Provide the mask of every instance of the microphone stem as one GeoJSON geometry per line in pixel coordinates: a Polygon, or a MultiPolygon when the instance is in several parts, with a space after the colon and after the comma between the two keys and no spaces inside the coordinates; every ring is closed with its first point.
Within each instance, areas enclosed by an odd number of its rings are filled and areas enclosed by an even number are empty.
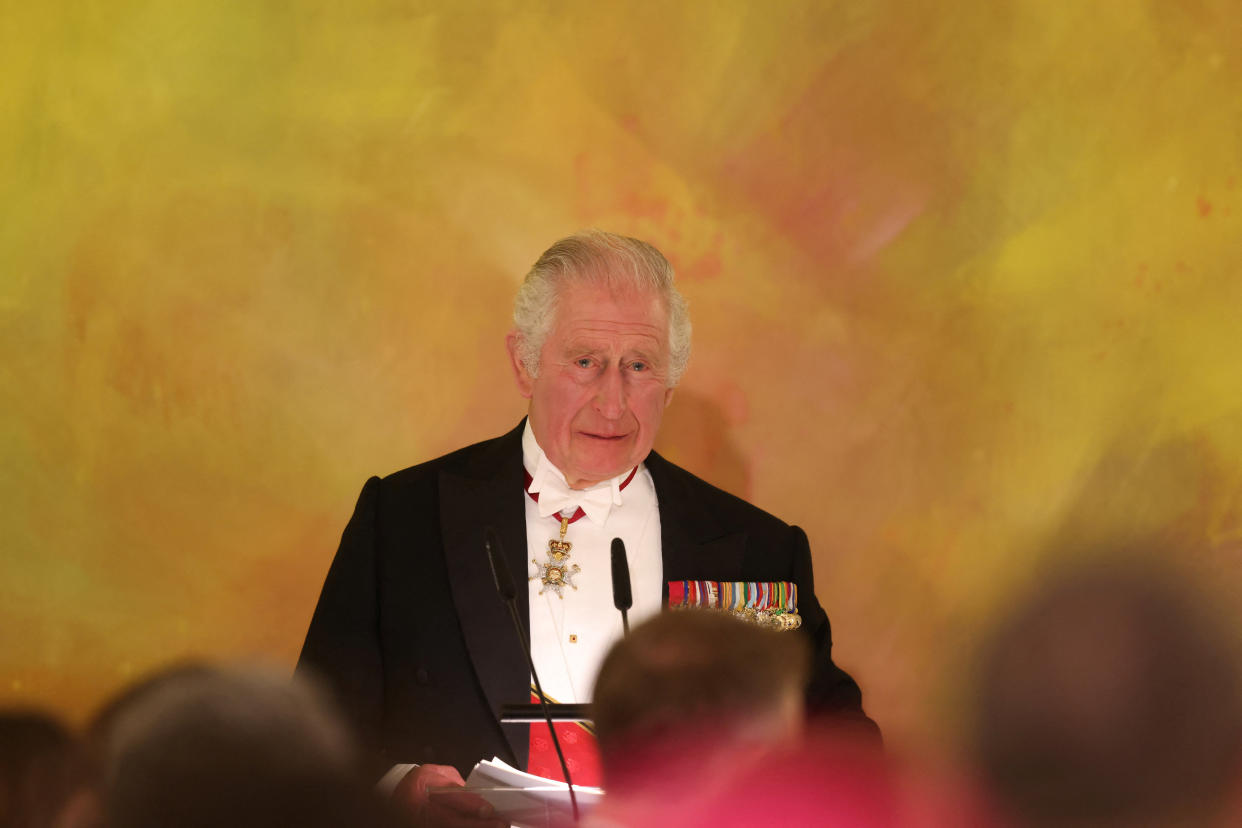
{"type": "Polygon", "coordinates": [[[579,810],[576,796],[567,765],[550,713],[533,660],[529,643],[523,626],[520,622],[515,599],[510,599],[505,602],[512,617],[522,645],[523,651],[527,655],[527,660],[545,718],[569,792],[574,822],[579,823],[579,810]]]}
{"type": "Polygon", "coordinates": [[[621,612],[621,616],[623,628],[623,635],[628,636],[629,632],[628,613],[626,609],[623,608],[619,611],[621,612]]]}

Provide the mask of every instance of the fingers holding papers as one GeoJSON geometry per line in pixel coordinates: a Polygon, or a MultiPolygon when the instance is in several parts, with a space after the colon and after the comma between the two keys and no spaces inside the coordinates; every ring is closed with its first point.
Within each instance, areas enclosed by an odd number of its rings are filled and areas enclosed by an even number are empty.
{"type": "Polygon", "coordinates": [[[455,767],[442,765],[426,764],[414,768],[405,775],[393,790],[392,799],[399,809],[414,818],[416,825],[428,828],[505,828],[509,823],[496,817],[494,808],[482,798],[468,793],[447,793],[439,791],[432,795],[431,789],[465,787],[465,781],[455,767]]]}

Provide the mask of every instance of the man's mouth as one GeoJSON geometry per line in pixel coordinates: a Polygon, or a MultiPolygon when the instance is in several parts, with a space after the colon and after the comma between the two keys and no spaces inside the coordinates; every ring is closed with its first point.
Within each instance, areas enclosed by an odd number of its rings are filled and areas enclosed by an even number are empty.
{"type": "Polygon", "coordinates": [[[624,439],[629,435],[625,434],[601,434],[585,432],[580,432],[585,436],[593,439],[609,441],[619,441],[624,439]]]}

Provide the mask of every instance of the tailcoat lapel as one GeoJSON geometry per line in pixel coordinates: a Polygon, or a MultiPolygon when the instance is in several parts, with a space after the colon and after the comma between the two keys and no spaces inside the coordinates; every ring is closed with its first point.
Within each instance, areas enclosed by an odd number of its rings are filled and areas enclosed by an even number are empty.
{"type": "MultiPolygon", "coordinates": [[[[481,690],[497,720],[502,704],[526,702],[529,696],[529,669],[507,610],[497,594],[484,543],[484,529],[489,524],[498,532],[517,590],[517,612],[524,626],[529,624],[529,591],[523,588],[527,554],[521,437],[525,421],[463,467],[443,470],[439,477],[440,521],[451,594],[465,643],[481,690]]],[[[720,516],[710,514],[694,495],[682,472],[653,451],[645,461],[655,488],[660,514],[663,567],[663,600],[666,604],[668,580],[740,580],[747,535],[720,527],[720,516]]],[[[527,728],[521,724],[501,727],[512,754],[506,760],[525,768],[528,751],[527,728]]]]}
{"type": "MultiPolygon", "coordinates": [[[[516,590],[518,616],[525,625],[529,616],[529,598],[525,583],[526,540],[521,439],[524,422],[464,468],[441,471],[439,483],[441,529],[451,592],[460,626],[480,687],[493,713],[498,717],[501,705],[528,701],[529,673],[524,654],[507,609],[497,593],[484,543],[485,526],[491,525],[498,533],[516,590]]],[[[513,753],[509,759],[518,767],[525,767],[528,746],[524,726],[504,725],[502,729],[513,753]]]]}
{"type": "Polygon", "coordinates": [[[709,580],[729,581],[740,580],[746,541],[746,533],[722,527],[721,516],[709,513],[693,492],[683,472],[653,451],[645,461],[655,487],[660,515],[662,554],[664,568],[662,604],[667,603],[669,581],[688,580],[709,580]]]}

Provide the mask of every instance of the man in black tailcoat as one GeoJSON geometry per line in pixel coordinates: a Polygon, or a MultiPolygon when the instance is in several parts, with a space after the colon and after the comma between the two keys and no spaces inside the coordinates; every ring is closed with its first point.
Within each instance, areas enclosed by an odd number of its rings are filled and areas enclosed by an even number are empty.
{"type": "Polygon", "coordinates": [[[673,284],[672,267],[654,247],[635,239],[594,231],[563,239],[543,254],[519,290],[507,346],[519,390],[529,401],[528,418],[510,433],[366,484],[326,579],[297,667],[325,678],[381,762],[394,768],[398,796],[424,810],[427,785],[459,784],[458,772],[494,755],[518,767],[527,766],[528,727],[497,723],[501,704],[529,701],[530,676],[506,610],[495,590],[483,541],[485,526],[496,529],[512,573],[532,573],[532,589],[518,591],[519,615],[529,621],[536,665],[559,689],[558,701],[589,701],[590,674],[621,628],[610,603],[598,600],[607,569],[608,535],[623,537],[630,552],[636,611],[651,614],[667,604],[668,582],[695,581],[796,584],[796,610],[814,651],[807,711],[875,727],[864,715],[856,682],[832,663],[829,621],[815,597],[808,541],[804,532],[712,486],[651,451],[660,422],[688,360],[690,329],[684,301],[673,284]],[[574,541],[574,553],[554,558],[558,529],[560,541],[574,541]],[[595,578],[574,584],[580,561],[595,578]]]}

